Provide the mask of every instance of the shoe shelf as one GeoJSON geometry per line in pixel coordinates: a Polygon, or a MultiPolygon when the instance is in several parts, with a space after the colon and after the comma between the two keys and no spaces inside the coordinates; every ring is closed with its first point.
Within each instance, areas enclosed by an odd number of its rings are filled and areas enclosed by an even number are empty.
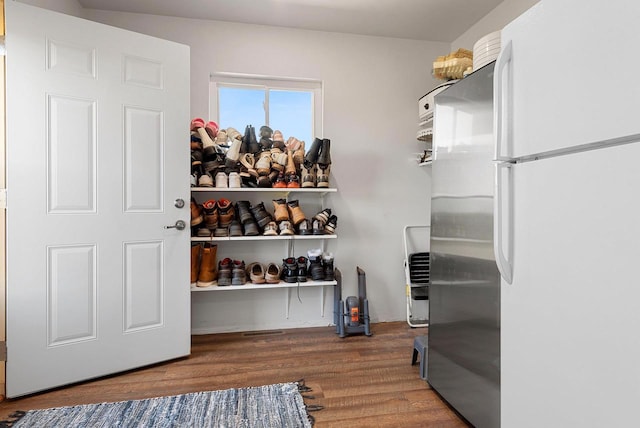
{"type": "Polygon", "coordinates": [[[191,242],[229,241],[276,241],[283,240],[281,241],[300,240],[313,240],[336,239],[337,235],[333,234],[331,235],[325,234],[327,235],[307,235],[263,236],[264,235],[251,236],[218,237],[199,237],[195,236],[191,237],[191,242]]]}
{"type": "Polygon", "coordinates": [[[322,196],[328,193],[333,193],[337,192],[337,188],[245,188],[229,188],[207,187],[191,187],[191,192],[198,192],[243,193],[245,192],[250,193],[283,193],[287,194],[292,193],[309,193],[318,194],[322,196]]]}
{"type": "Polygon", "coordinates": [[[290,304],[292,296],[292,292],[296,289],[303,288],[311,288],[318,287],[320,290],[320,314],[323,318],[325,314],[325,286],[336,286],[338,281],[312,281],[289,283],[282,281],[276,284],[262,283],[264,284],[256,284],[248,282],[243,285],[217,286],[203,287],[191,286],[191,292],[198,292],[244,290],[271,289],[282,289],[286,290],[285,310],[285,315],[287,319],[289,318],[290,304]]]}

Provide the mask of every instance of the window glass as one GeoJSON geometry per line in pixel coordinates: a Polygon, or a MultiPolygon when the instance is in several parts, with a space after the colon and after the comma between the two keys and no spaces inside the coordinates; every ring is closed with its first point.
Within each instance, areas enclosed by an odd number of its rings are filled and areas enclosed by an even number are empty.
{"type": "Polygon", "coordinates": [[[251,88],[229,87],[221,86],[218,91],[219,113],[219,125],[223,128],[233,127],[243,135],[246,125],[252,125],[258,130],[265,122],[265,111],[264,104],[266,91],[261,88],[251,88]]]}
{"type": "Polygon", "coordinates": [[[306,142],[308,147],[312,141],[313,135],[313,93],[308,91],[269,90],[269,126],[273,129],[279,129],[283,134],[285,141],[291,136],[306,142]]]}

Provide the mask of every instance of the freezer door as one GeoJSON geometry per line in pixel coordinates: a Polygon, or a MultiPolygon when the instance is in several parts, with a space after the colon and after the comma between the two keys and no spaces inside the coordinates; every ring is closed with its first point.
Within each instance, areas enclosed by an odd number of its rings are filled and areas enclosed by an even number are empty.
{"type": "Polygon", "coordinates": [[[493,254],[492,228],[493,192],[493,110],[492,93],[493,63],[452,86],[435,97],[434,141],[435,155],[432,167],[432,187],[430,318],[428,356],[428,380],[431,386],[461,414],[476,427],[496,427],[499,423],[499,383],[500,373],[499,350],[499,276],[493,254]]]}
{"type": "Polygon", "coordinates": [[[638,195],[640,147],[638,143],[520,164],[513,166],[514,205],[513,218],[514,229],[513,284],[502,286],[502,378],[502,427],[621,427],[638,425],[638,403],[640,399],[640,283],[638,277],[640,230],[640,199],[638,195]]]}
{"type": "Polygon", "coordinates": [[[501,155],[517,157],[589,143],[612,139],[640,133],[640,123],[637,119],[640,87],[637,83],[640,58],[637,54],[640,38],[638,19],[640,15],[640,2],[625,0],[595,1],[574,0],[552,1],[543,0],[502,30],[502,47],[512,44],[512,56],[504,59],[504,68],[496,75],[502,79],[495,84],[502,95],[500,114],[504,119],[505,133],[509,138],[501,155]]]}

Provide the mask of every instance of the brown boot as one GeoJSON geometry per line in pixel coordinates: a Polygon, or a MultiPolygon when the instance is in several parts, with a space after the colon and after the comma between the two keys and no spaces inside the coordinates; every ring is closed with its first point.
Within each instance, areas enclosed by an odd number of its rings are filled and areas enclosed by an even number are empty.
{"type": "Polygon", "coordinates": [[[190,206],[191,214],[191,219],[190,224],[192,227],[200,225],[204,220],[204,216],[203,215],[201,206],[196,202],[194,198],[191,198],[190,206]]]}
{"type": "Polygon", "coordinates": [[[299,200],[296,200],[287,202],[288,210],[291,220],[295,226],[299,224],[306,219],[304,212],[299,206],[299,200]]]}
{"type": "Polygon", "coordinates": [[[289,219],[289,215],[287,207],[286,199],[278,199],[273,201],[274,211],[274,217],[276,222],[284,221],[289,219]]]}
{"type": "Polygon", "coordinates": [[[217,285],[217,247],[215,244],[205,243],[203,247],[202,246],[200,268],[196,285],[199,287],[207,287],[217,285]]]}
{"type": "Polygon", "coordinates": [[[211,230],[215,230],[218,225],[218,216],[217,201],[212,199],[206,201],[203,205],[205,225],[207,229],[211,230]]]}
{"type": "Polygon", "coordinates": [[[285,175],[287,176],[296,174],[296,170],[295,163],[293,159],[293,152],[291,151],[287,151],[287,157],[288,157],[286,166],[285,167],[285,175]]]}
{"type": "Polygon", "coordinates": [[[199,273],[200,263],[201,244],[191,246],[191,273],[190,280],[191,286],[196,286],[197,281],[199,273]]]}

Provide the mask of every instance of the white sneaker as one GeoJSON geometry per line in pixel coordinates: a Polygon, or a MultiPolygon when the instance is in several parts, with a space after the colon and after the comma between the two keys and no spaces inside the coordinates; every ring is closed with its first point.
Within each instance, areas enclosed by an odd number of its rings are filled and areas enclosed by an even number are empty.
{"type": "Polygon", "coordinates": [[[241,181],[239,173],[235,172],[231,172],[229,175],[229,188],[240,188],[241,186],[241,181]]]}
{"type": "Polygon", "coordinates": [[[221,171],[216,174],[216,180],[215,187],[222,188],[227,188],[228,186],[228,181],[227,174],[221,171]]]}
{"type": "Polygon", "coordinates": [[[207,173],[203,174],[202,174],[198,181],[199,186],[202,187],[213,187],[213,178],[207,173]]]}

